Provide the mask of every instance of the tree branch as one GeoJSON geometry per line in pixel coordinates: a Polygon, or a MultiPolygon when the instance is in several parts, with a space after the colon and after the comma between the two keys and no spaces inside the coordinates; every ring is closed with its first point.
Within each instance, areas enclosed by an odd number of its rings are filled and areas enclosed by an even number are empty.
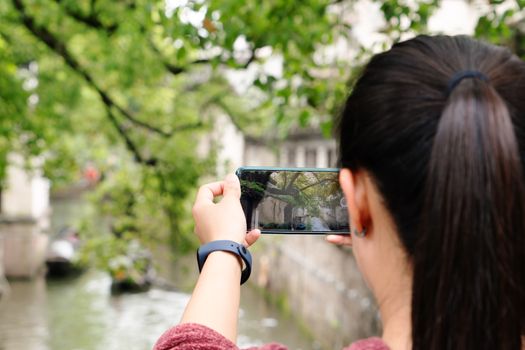
{"type": "MultiPolygon", "coordinates": [[[[158,47],[149,39],[147,39],[147,41],[149,45],[152,50],[158,57],[163,66],[165,67],[167,71],[174,75],[177,75],[187,71],[187,67],[185,67],[174,65],[168,62],[164,57],[162,53],[158,47]]],[[[188,64],[188,66],[190,66],[196,64],[203,64],[210,63],[210,61],[205,59],[200,59],[202,60],[196,60],[188,64]]],[[[143,31],[141,27],[141,31],[145,32],[145,28],[143,31]]]]}
{"type": "Polygon", "coordinates": [[[321,179],[323,180],[318,180],[318,182],[311,184],[308,185],[302,188],[298,189],[299,191],[300,192],[301,192],[311,187],[322,184],[326,182],[330,183],[330,182],[334,180],[328,179],[321,179]]]}
{"type": "Polygon", "coordinates": [[[198,129],[204,126],[204,124],[202,121],[198,121],[198,122],[177,126],[172,129],[174,133],[175,132],[178,132],[191,130],[198,129]]]}
{"type": "MultiPolygon", "coordinates": [[[[189,63],[185,66],[180,66],[174,65],[166,60],[160,49],[156,46],[154,42],[148,38],[147,41],[151,49],[156,53],[159,58],[160,62],[163,64],[167,71],[174,75],[177,75],[187,71],[187,67],[190,66],[200,64],[207,64],[212,62],[208,59],[200,59],[193,61],[189,63]]],[[[238,68],[245,69],[256,59],[255,52],[257,48],[253,48],[249,58],[246,63],[242,65],[238,68]]],[[[144,35],[146,35],[146,29],[142,24],[140,27],[140,32],[144,35]]]]}
{"type": "Polygon", "coordinates": [[[128,111],[121,107],[95,82],[93,78],[79,63],[69,52],[64,44],[46,28],[36,24],[34,18],[28,14],[22,0],[12,0],[15,7],[18,11],[21,17],[22,22],[27,29],[38,39],[47,45],[50,49],[63,58],[67,65],[83,77],[88,84],[97,92],[105,105],[110,108],[114,107],[127,119],[131,122],[151,132],[157,133],[165,137],[171,137],[174,133],[168,132],[137,119],[128,111]]]}
{"type": "MultiPolygon", "coordinates": [[[[185,66],[180,66],[174,65],[167,61],[158,47],[150,40],[148,40],[148,43],[151,48],[158,56],[160,61],[166,69],[168,71],[173,75],[177,75],[182,73],[187,72],[187,67],[200,64],[208,64],[212,61],[208,59],[201,59],[195,60],[189,63],[185,66]]],[[[252,50],[251,54],[248,60],[243,64],[235,68],[245,69],[248,68],[249,64],[256,60],[255,51],[256,50],[252,50]]]]}
{"type": "MultiPolygon", "coordinates": [[[[67,14],[76,20],[96,30],[105,30],[110,36],[118,28],[118,24],[115,23],[111,24],[104,24],[96,15],[94,11],[94,1],[91,2],[91,11],[89,15],[86,15],[76,11],[74,11],[70,8],[66,6],[62,6],[62,0],[54,0],[67,14]]],[[[167,61],[158,47],[149,39],[147,39],[148,44],[158,57],[161,63],[167,71],[174,75],[178,75],[187,71],[187,67],[198,64],[205,64],[210,63],[210,59],[198,59],[187,64],[187,66],[180,66],[175,65],[167,61]]],[[[245,70],[256,58],[255,55],[255,49],[253,49],[249,58],[243,65],[238,67],[245,70]]],[[[145,35],[146,33],[146,28],[142,25],[140,25],[140,32],[145,35]]]]}
{"type": "Polygon", "coordinates": [[[138,148],[126,132],[124,128],[118,121],[116,117],[110,107],[106,105],[105,107],[108,118],[115,128],[119,134],[124,140],[126,147],[133,155],[136,162],[142,164],[149,166],[155,166],[159,161],[155,158],[151,158],[145,159],[141,154],[138,148]]]}
{"type": "MultiPolygon", "coordinates": [[[[161,51],[150,38],[147,37],[147,31],[143,24],[141,24],[139,31],[145,36],[148,43],[152,51],[156,54],[160,61],[167,71],[174,75],[177,75],[187,71],[187,67],[185,67],[174,65],[167,61],[161,51]]],[[[205,59],[199,59],[201,60],[196,60],[188,64],[190,66],[194,64],[203,64],[210,63],[210,61],[205,59]]]]}
{"type": "Polygon", "coordinates": [[[300,172],[296,172],[292,177],[291,181],[289,182],[284,190],[285,191],[289,191],[291,188],[293,184],[299,176],[300,174],[300,172]]]}
{"type": "Polygon", "coordinates": [[[94,11],[94,3],[91,4],[92,6],[90,14],[86,15],[79,12],[73,10],[67,6],[62,6],[62,0],[53,0],[58,4],[59,4],[64,11],[70,16],[76,20],[86,25],[95,29],[107,31],[110,36],[118,27],[117,23],[109,24],[105,24],[99,19],[94,11]]]}
{"type": "MultiPolygon", "coordinates": [[[[118,29],[118,24],[114,23],[109,25],[105,24],[98,18],[94,12],[94,2],[91,3],[91,13],[87,15],[77,12],[66,6],[62,6],[62,0],[54,0],[68,15],[77,21],[93,29],[106,31],[110,35],[118,29]]],[[[167,71],[174,75],[177,75],[187,71],[186,67],[177,66],[168,62],[164,59],[162,54],[152,41],[148,39],[147,41],[150,47],[158,56],[160,61],[167,71]]],[[[197,60],[189,64],[209,63],[209,60],[197,60]]],[[[140,32],[144,34],[147,32],[143,25],[140,28],[140,32]]]]}
{"type": "MultiPolygon", "coordinates": [[[[93,29],[106,31],[110,35],[119,28],[117,23],[109,24],[105,24],[98,18],[94,12],[94,2],[91,3],[91,13],[87,15],[77,12],[66,6],[62,6],[62,0],[54,0],[68,15],[77,21],[93,29]]],[[[176,66],[166,61],[160,51],[152,41],[148,39],[147,41],[150,47],[159,58],[160,61],[167,71],[174,75],[177,75],[187,71],[186,67],[176,66]]],[[[209,60],[197,60],[189,64],[194,64],[209,63],[209,60]]],[[[145,28],[142,24],[139,29],[142,34],[147,33],[145,28]]]]}

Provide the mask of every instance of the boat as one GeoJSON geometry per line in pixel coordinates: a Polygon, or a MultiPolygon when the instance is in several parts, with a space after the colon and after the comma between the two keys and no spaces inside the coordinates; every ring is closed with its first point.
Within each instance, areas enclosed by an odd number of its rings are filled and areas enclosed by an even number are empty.
{"type": "Polygon", "coordinates": [[[155,274],[152,262],[151,253],[146,249],[142,248],[137,241],[131,241],[128,247],[127,254],[113,257],[109,262],[109,270],[112,282],[111,285],[111,294],[143,292],[149,290],[153,283],[155,278],[155,274]]]}
{"type": "Polygon", "coordinates": [[[78,264],[79,250],[81,244],[78,233],[76,230],[70,227],[65,227],[54,237],[48,247],[46,255],[47,277],[64,277],[74,275],[80,273],[84,269],[78,264]]]}

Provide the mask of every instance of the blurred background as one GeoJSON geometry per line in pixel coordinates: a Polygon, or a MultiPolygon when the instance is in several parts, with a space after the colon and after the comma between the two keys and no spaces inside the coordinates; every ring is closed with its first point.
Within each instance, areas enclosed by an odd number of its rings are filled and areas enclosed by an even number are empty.
{"type": "MultiPolygon", "coordinates": [[[[0,9],[0,349],[56,350],[127,349],[150,349],[163,331],[178,322],[197,275],[194,252],[197,247],[190,210],[196,188],[202,183],[220,178],[240,165],[335,167],[338,156],[332,134],[335,116],[364,64],[373,54],[389,48],[393,43],[421,34],[466,34],[508,47],[523,58],[525,54],[525,0],[267,0],[1,0],[0,9]]],[[[243,291],[240,320],[239,346],[250,346],[278,340],[293,349],[335,349],[363,337],[380,334],[380,322],[375,304],[360,277],[349,249],[328,246],[321,237],[263,237],[253,249],[256,270],[243,291]]]]}

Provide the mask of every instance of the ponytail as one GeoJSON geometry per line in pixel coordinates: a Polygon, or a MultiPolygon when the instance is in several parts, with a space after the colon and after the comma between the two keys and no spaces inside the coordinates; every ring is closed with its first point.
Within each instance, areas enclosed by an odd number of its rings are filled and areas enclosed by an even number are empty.
{"type": "Polygon", "coordinates": [[[524,315],[525,255],[525,191],[523,171],[518,142],[508,108],[491,83],[475,77],[462,81],[451,93],[440,119],[434,139],[429,164],[419,236],[413,256],[414,273],[412,307],[413,349],[520,349],[524,315]]]}

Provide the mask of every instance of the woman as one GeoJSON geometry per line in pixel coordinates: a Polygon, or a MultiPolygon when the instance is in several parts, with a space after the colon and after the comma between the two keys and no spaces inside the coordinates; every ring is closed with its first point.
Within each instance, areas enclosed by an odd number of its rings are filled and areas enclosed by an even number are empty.
{"type": "MultiPolygon", "coordinates": [[[[351,245],[358,265],[379,306],[383,327],[383,337],[363,340],[352,345],[350,349],[524,349],[525,309],[525,193],[524,177],[525,155],[525,63],[505,49],[478,42],[466,37],[421,36],[396,45],[390,50],[372,58],[349,96],[338,126],[341,164],[340,182],[346,198],[353,231],[352,236],[328,236],[328,242],[351,245]]],[[[156,349],[199,349],[199,340],[207,348],[235,348],[240,276],[239,260],[234,254],[218,251],[209,255],[180,325],[167,332],[158,342],[156,349]]],[[[243,214],[239,202],[239,182],[234,176],[228,176],[225,181],[206,185],[200,189],[194,208],[196,232],[203,243],[221,239],[252,245],[260,235],[256,230],[246,234],[243,214]],[[213,197],[224,194],[221,203],[213,204],[213,197]]],[[[279,349],[279,345],[271,345],[267,349],[279,349]]]]}

